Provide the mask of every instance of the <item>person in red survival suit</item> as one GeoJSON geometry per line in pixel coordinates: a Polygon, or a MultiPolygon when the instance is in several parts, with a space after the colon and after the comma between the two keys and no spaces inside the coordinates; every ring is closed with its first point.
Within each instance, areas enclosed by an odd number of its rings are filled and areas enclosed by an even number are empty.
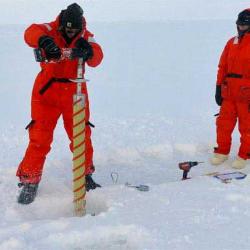
{"type": "Polygon", "coordinates": [[[215,98],[218,105],[221,106],[219,114],[216,121],[217,131],[217,143],[218,147],[215,148],[213,157],[211,159],[211,163],[214,165],[219,165],[228,159],[231,145],[231,136],[237,122],[238,120],[238,126],[241,137],[240,138],[240,146],[237,158],[232,162],[232,167],[238,169],[244,168],[250,156],[250,9],[246,9],[239,13],[236,23],[238,32],[237,36],[230,39],[226,45],[220,59],[217,77],[216,93],[215,98]]]}
{"type": "MultiPolygon", "coordinates": [[[[73,96],[76,92],[76,83],[69,80],[77,78],[78,56],[71,60],[56,60],[61,58],[61,48],[76,48],[83,52],[84,56],[84,60],[88,66],[95,67],[99,65],[103,58],[103,53],[101,48],[95,40],[92,33],[87,30],[82,8],[75,3],[70,5],[58,15],[55,21],[49,23],[39,24],[33,24],[26,29],[24,36],[25,41],[30,47],[43,49],[47,60],[54,60],[56,63],[41,63],[41,71],[36,78],[32,92],[31,105],[31,115],[32,119],[31,123],[27,126],[29,130],[29,143],[24,157],[17,170],[17,175],[20,180],[19,187],[23,187],[18,198],[18,202],[22,204],[30,204],[35,198],[39,183],[41,179],[43,167],[46,156],[50,150],[50,146],[53,140],[53,131],[60,116],[62,115],[64,126],[71,143],[70,148],[72,152],[73,122],[72,116],[73,110],[73,96]]],[[[82,91],[86,96],[86,125],[85,138],[86,148],[85,152],[86,170],[86,190],[94,189],[101,186],[93,181],[92,174],[94,172],[93,157],[93,149],[91,141],[91,132],[89,118],[89,104],[86,83],[82,85],[82,91]]]]}

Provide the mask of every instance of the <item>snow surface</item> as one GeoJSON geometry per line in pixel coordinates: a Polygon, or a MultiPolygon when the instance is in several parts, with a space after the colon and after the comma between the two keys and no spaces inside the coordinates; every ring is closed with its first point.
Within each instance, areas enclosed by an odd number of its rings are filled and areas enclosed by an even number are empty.
{"type": "MultiPolygon", "coordinates": [[[[213,115],[219,111],[214,101],[215,82],[218,59],[227,39],[235,34],[235,16],[238,11],[247,7],[247,1],[176,1],[137,1],[132,19],[123,11],[124,1],[86,1],[86,17],[90,20],[89,29],[95,33],[97,41],[104,47],[105,59],[100,67],[93,69],[89,68],[85,77],[90,78],[89,91],[91,101],[92,121],[96,126],[93,132],[93,141],[95,149],[96,181],[103,185],[103,188],[87,193],[87,215],[82,218],[73,217],[72,192],[71,154],[68,148],[68,141],[60,121],[57,127],[52,150],[47,159],[43,178],[36,201],[28,206],[21,206],[15,202],[18,191],[15,173],[17,165],[22,158],[28,141],[27,133],[24,128],[30,119],[30,97],[33,81],[39,69],[33,58],[33,51],[23,43],[23,32],[26,26],[20,23],[42,18],[46,22],[44,10],[53,18],[59,10],[67,5],[70,1],[51,1],[52,7],[46,5],[49,1],[18,1],[14,3],[1,0],[0,31],[0,51],[1,57],[0,92],[1,100],[0,111],[2,115],[0,122],[0,196],[1,200],[0,213],[0,250],[29,249],[75,250],[86,249],[115,249],[228,250],[250,250],[249,226],[250,218],[250,209],[249,178],[227,184],[221,183],[217,180],[201,174],[216,171],[231,171],[230,165],[237,152],[239,142],[238,133],[234,134],[231,159],[220,168],[211,167],[208,162],[215,142],[215,119],[213,115]],[[178,167],[178,161],[196,160],[206,162],[191,170],[192,180],[180,182],[182,174],[178,167]],[[142,16],[135,18],[139,7],[147,13],[151,7],[156,9],[155,2],[160,3],[158,7],[160,18],[155,14],[150,20],[142,16]],[[149,192],[143,192],[124,186],[126,182],[137,185],[142,184],[149,185],[149,192]],[[7,26],[5,18],[16,7],[17,14],[7,26]],[[163,18],[162,8],[167,9],[170,4],[174,14],[163,18]],[[205,20],[201,20],[200,15],[195,6],[208,10],[205,20]],[[105,14],[101,14],[99,19],[94,9],[100,4],[105,14]],[[20,6],[29,12],[20,21],[20,6]],[[113,183],[110,173],[119,173],[117,183],[113,183]],[[111,17],[105,19],[113,5],[115,18],[111,17]],[[191,9],[190,2],[193,7],[192,13],[198,13],[187,18],[187,13],[191,9]],[[38,4],[35,14],[31,11],[34,7],[34,2],[38,4]],[[185,22],[179,18],[182,13],[185,17],[185,22]],[[107,22],[95,22],[103,19],[107,22]],[[118,19],[117,9],[121,15],[118,19]]],[[[249,165],[245,171],[249,173],[249,165]]]]}

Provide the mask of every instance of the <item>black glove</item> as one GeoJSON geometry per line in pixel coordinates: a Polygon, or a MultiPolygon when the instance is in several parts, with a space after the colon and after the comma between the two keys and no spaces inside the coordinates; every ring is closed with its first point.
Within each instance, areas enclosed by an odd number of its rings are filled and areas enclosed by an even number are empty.
{"type": "Polygon", "coordinates": [[[221,106],[223,101],[223,99],[221,95],[221,85],[216,85],[216,87],[215,100],[218,106],[221,106]]]}
{"type": "Polygon", "coordinates": [[[40,48],[44,49],[46,58],[49,60],[54,59],[59,59],[61,56],[61,52],[60,48],[59,48],[51,37],[47,36],[44,36],[40,37],[38,42],[39,48],[40,48]]]}
{"type": "Polygon", "coordinates": [[[94,54],[93,51],[92,47],[88,41],[87,42],[84,38],[80,38],[76,41],[75,46],[76,48],[82,50],[82,56],[77,56],[79,57],[83,57],[83,58],[86,62],[87,60],[92,58],[94,54]]]}

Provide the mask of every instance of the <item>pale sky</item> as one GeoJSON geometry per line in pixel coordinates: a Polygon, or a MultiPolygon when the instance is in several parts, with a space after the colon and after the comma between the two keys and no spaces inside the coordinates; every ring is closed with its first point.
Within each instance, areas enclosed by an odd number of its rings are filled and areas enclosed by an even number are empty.
{"type": "MultiPolygon", "coordinates": [[[[98,21],[102,22],[125,21],[129,21],[176,20],[219,19],[236,19],[238,13],[243,9],[250,8],[250,2],[247,0],[168,0],[87,0],[76,0],[76,2],[82,6],[85,12],[88,22],[93,22],[98,21]]],[[[51,20],[62,10],[75,1],[61,0],[0,0],[0,24],[7,24],[14,23],[27,24],[31,22],[41,22],[51,20]]]]}

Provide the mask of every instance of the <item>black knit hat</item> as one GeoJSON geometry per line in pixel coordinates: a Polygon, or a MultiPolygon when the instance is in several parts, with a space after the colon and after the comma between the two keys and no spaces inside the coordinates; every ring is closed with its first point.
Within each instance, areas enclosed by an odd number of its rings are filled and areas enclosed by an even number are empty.
{"type": "Polygon", "coordinates": [[[239,13],[236,23],[238,25],[250,25],[250,9],[247,9],[243,10],[243,11],[239,13]]]}
{"type": "Polygon", "coordinates": [[[61,26],[76,29],[82,29],[83,19],[83,11],[82,9],[78,4],[74,3],[70,5],[69,5],[66,10],[62,10],[62,11],[60,15],[60,24],[61,26]]]}

